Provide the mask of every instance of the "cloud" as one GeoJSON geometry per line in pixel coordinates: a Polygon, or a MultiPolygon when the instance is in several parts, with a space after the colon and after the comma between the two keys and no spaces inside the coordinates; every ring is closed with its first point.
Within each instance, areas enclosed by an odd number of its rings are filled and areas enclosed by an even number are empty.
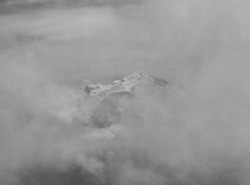
{"type": "MultiPolygon", "coordinates": [[[[157,1],[126,2],[119,7],[107,1],[106,6],[95,5],[74,7],[62,3],[61,6],[44,7],[36,11],[19,12],[15,14],[8,14],[0,16],[0,23],[5,26],[0,28],[0,139],[0,182],[18,185],[26,182],[20,176],[39,182],[39,178],[33,173],[44,174],[49,168],[53,178],[63,179],[60,175],[71,170],[78,164],[83,174],[87,174],[92,181],[96,176],[100,180],[99,184],[106,182],[110,184],[164,184],[168,183],[217,184],[249,184],[249,143],[249,101],[249,57],[248,52],[250,36],[248,32],[249,3],[244,1],[228,1],[220,0],[215,2],[190,0],[186,1],[157,1]],[[82,90],[83,80],[88,79],[94,82],[106,83],[116,78],[138,70],[163,78],[173,83],[178,82],[177,89],[167,89],[166,94],[160,96],[155,99],[148,97],[142,100],[128,100],[126,106],[131,111],[139,115],[140,119],[126,116],[121,119],[126,128],[118,140],[100,140],[91,142],[83,136],[94,129],[87,127],[91,115],[98,105],[98,101],[86,99],[82,90]]],[[[85,181],[79,177],[79,184],[85,181]]],[[[48,181],[50,175],[45,175],[48,181]]]]}

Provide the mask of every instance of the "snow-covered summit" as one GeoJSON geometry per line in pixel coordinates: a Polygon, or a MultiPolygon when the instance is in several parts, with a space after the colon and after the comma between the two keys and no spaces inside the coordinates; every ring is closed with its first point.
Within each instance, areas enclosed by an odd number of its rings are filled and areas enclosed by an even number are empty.
{"type": "Polygon", "coordinates": [[[106,85],[98,84],[93,84],[91,83],[85,86],[84,89],[90,96],[94,96],[97,97],[102,100],[109,96],[110,94],[117,93],[127,92],[133,94],[134,89],[138,84],[143,83],[153,84],[158,86],[162,88],[165,88],[168,84],[168,82],[163,79],[160,79],[147,74],[145,74],[141,72],[135,72],[130,75],[119,80],[114,81],[110,84],[106,85]]]}

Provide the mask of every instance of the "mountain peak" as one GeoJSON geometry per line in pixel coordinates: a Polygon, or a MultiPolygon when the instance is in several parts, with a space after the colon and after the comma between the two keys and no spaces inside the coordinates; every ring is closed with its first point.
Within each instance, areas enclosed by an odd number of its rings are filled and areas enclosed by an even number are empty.
{"type": "Polygon", "coordinates": [[[112,83],[107,85],[97,84],[92,84],[90,81],[84,88],[85,91],[88,95],[96,97],[102,100],[109,96],[110,95],[116,93],[120,93],[127,92],[131,94],[133,94],[134,88],[136,88],[139,84],[144,83],[149,84],[156,85],[161,88],[165,88],[169,83],[163,79],[157,78],[153,76],[140,72],[135,72],[123,78],[122,79],[113,81],[112,83]]]}

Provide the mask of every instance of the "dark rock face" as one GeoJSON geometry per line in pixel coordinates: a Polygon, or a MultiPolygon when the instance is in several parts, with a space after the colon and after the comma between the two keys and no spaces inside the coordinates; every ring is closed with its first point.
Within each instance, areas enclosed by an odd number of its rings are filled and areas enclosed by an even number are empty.
{"type": "Polygon", "coordinates": [[[90,120],[93,124],[95,127],[100,128],[104,128],[109,127],[114,124],[119,123],[119,122],[121,118],[121,114],[114,104],[113,105],[112,101],[106,100],[101,103],[100,107],[99,107],[95,110],[94,111],[92,115],[90,120]]]}
{"type": "Polygon", "coordinates": [[[154,83],[160,86],[165,88],[169,83],[163,79],[155,78],[157,77],[152,77],[154,83]]]}

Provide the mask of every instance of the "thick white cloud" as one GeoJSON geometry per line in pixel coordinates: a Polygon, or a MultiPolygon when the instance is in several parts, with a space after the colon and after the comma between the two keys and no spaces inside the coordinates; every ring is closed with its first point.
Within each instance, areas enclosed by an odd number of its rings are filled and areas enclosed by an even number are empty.
{"type": "Polygon", "coordinates": [[[0,168],[1,180],[13,175],[8,171],[23,169],[28,165],[52,164],[64,171],[72,161],[77,161],[87,169],[98,174],[105,169],[113,184],[124,184],[139,183],[162,184],[171,179],[171,175],[183,182],[193,180],[201,183],[208,181],[213,184],[231,184],[225,180],[244,185],[249,184],[249,116],[249,50],[250,43],[249,24],[249,3],[245,1],[207,1],[190,0],[186,1],[144,1],[139,4],[125,2],[122,6],[112,6],[111,2],[103,6],[63,6],[45,7],[31,11],[21,11],[10,14],[1,15],[0,20],[0,46],[0,168]],[[78,125],[85,124],[96,105],[96,101],[89,101],[83,98],[81,88],[84,79],[106,82],[137,70],[145,71],[150,74],[181,83],[186,91],[186,95],[170,92],[159,102],[150,100],[143,102],[131,102],[131,109],[140,113],[144,124],[139,123],[132,119],[127,120],[128,139],[111,142],[94,142],[90,144],[81,134],[89,131],[78,125]],[[95,157],[101,150],[111,149],[118,154],[107,167],[95,157]],[[223,176],[225,181],[220,181],[219,176],[223,176]]]}

